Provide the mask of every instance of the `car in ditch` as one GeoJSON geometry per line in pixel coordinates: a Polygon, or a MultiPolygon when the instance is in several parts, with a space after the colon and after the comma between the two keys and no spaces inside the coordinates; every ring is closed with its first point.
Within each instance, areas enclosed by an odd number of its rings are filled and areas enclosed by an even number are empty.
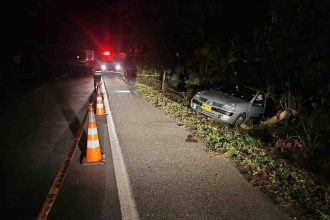
{"type": "Polygon", "coordinates": [[[208,116],[212,117],[229,124],[236,126],[238,126],[249,120],[260,120],[264,115],[266,107],[266,93],[257,89],[252,88],[248,87],[242,87],[235,85],[228,85],[216,89],[204,90],[197,93],[192,98],[190,103],[190,107],[194,110],[208,116]]]}

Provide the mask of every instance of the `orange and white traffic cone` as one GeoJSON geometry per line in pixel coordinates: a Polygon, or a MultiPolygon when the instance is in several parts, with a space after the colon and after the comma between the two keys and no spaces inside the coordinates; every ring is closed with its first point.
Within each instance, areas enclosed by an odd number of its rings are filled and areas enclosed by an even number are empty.
{"type": "Polygon", "coordinates": [[[88,117],[89,115],[88,127],[87,144],[85,160],[83,161],[83,165],[99,164],[104,163],[104,157],[101,152],[101,151],[97,129],[93,106],[92,104],[89,104],[88,109],[88,117]]]}
{"type": "Polygon", "coordinates": [[[102,94],[99,89],[98,91],[97,89],[96,98],[96,114],[97,116],[101,116],[105,115],[105,111],[104,106],[102,94]]]}

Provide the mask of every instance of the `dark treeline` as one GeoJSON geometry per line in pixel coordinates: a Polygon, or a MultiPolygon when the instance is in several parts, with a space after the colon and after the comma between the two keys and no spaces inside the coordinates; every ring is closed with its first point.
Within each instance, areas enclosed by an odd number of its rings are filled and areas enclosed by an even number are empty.
{"type": "Polygon", "coordinates": [[[329,0],[319,0],[315,1],[301,0],[284,1],[280,0],[223,1],[213,0],[131,0],[99,1],[96,6],[86,2],[74,1],[68,3],[64,1],[53,2],[36,0],[19,9],[11,21],[5,27],[11,34],[6,36],[12,55],[8,59],[22,50],[20,44],[24,42],[24,47],[47,46],[44,50],[51,51],[66,48],[81,54],[78,48],[84,49],[86,43],[83,34],[90,38],[104,36],[106,31],[114,49],[126,50],[135,47],[140,56],[140,63],[155,66],[159,68],[177,70],[186,86],[178,89],[196,89],[230,82],[252,86],[267,91],[275,101],[285,100],[285,106],[301,112],[310,112],[317,107],[329,105],[329,95],[330,85],[329,80],[330,4],[329,0]],[[81,45],[73,45],[79,41],[81,45]]]}
{"type": "Polygon", "coordinates": [[[127,0],[118,2],[112,5],[113,10],[112,25],[118,27],[125,45],[132,46],[142,46],[142,53],[145,63],[150,63],[167,68],[174,68],[178,61],[184,68],[187,75],[186,87],[191,88],[198,86],[232,82],[257,87],[266,91],[277,101],[281,98],[285,100],[285,106],[300,111],[312,111],[313,107],[329,105],[329,95],[330,85],[329,78],[330,64],[329,60],[330,18],[330,2],[326,0],[311,1],[305,0],[295,0],[289,1],[274,0],[262,1],[258,0],[248,1],[222,1],[210,0],[206,1],[192,0],[175,1],[147,0],[127,0]]]}
{"type": "MultiPolygon", "coordinates": [[[[181,90],[196,91],[200,89],[218,86],[224,83],[235,83],[258,88],[267,92],[277,111],[285,109],[292,109],[300,113],[285,122],[285,129],[281,138],[299,137],[299,141],[295,142],[288,151],[300,150],[292,155],[308,164],[306,157],[324,164],[320,158],[329,155],[329,142],[328,135],[329,129],[330,56],[329,52],[330,34],[330,1],[326,0],[311,1],[307,0],[295,0],[287,1],[277,0],[227,1],[207,0],[203,1],[199,0],[166,1],[158,0],[125,0],[115,2],[108,8],[112,11],[111,24],[126,47],[135,47],[138,53],[139,61],[142,66],[164,71],[169,69],[183,82],[181,90]]],[[[321,170],[320,166],[313,166],[317,169],[321,170]]]]}

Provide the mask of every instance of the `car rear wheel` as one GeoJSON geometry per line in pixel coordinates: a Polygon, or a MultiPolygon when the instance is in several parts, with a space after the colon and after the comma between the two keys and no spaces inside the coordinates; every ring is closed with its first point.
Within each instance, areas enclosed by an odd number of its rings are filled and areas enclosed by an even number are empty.
{"type": "Polygon", "coordinates": [[[245,113],[241,113],[236,119],[234,123],[232,124],[236,127],[237,127],[244,123],[244,122],[246,118],[246,114],[245,113]]]}

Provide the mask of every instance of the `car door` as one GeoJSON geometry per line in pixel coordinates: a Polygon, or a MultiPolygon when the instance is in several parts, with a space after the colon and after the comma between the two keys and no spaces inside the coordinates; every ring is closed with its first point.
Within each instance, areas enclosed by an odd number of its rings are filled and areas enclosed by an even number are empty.
{"type": "Polygon", "coordinates": [[[258,118],[259,117],[265,113],[266,97],[264,93],[260,92],[258,92],[258,93],[255,97],[251,102],[250,111],[249,113],[250,117],[254,118],[258,118]]]}

